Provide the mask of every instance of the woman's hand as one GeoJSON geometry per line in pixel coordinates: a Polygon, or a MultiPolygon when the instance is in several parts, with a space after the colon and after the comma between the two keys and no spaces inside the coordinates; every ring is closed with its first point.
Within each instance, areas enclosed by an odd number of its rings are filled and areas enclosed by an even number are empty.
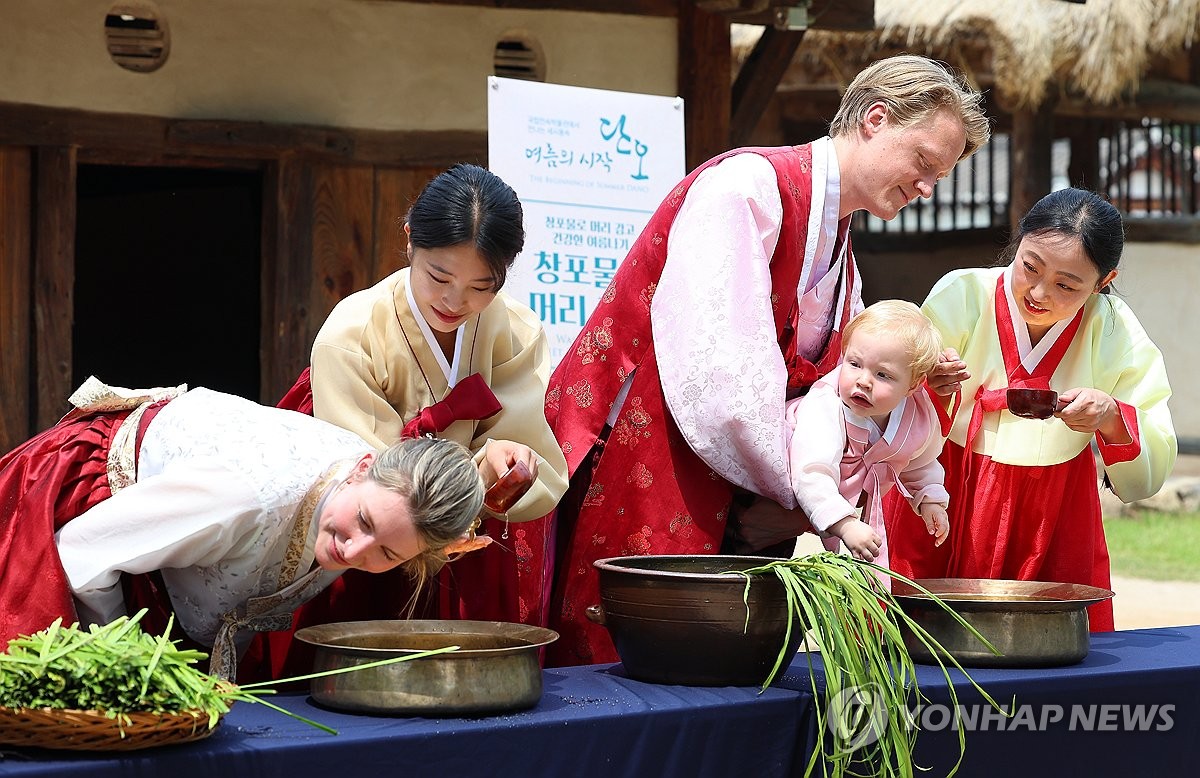
{"type": "Polygon", "coordinates": [[[929,386],[938,396],[949,396],[960,390],[962,382],[969,379],[970,375],[966,365],[954,349],[948,347],[942,353],[937,363],[926,379],[929,386]]]}
{"type": "Polygon", "coordinates": [[[1088,434],[1100,433],[1106,443],[1118,445],[1130,443],[1132,439],[1121,416],[1118,403],[1109,395],[1099,390],[1090,388],[1075,388],[1059,394],[1058,408],[1054,415],[1059,418],[1072,430],[1088,434]]]}
{"type": "Polygon", "coordinates": [[[483,458],[478,465],[486,487],[494,485],[501,475],[505,473],[519,461],[524,462],[531,475],[532,479],[536,480],[538,471],[538,455],[529,446],[511,441],[494,439],[489,441],[485,449],[483,458]]]}

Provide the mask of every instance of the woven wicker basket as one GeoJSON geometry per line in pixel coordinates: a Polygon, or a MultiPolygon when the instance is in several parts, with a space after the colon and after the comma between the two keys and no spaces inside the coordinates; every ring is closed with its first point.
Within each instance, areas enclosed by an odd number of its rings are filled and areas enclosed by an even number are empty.
{"type": "Polygon", "coordinates": [[[15,709],[0,707],[0,745],[89,751],[134,750],[199,740],[211,734],[215,728],[209,728],[209,719],[203,712],[170,714],[136,712],[128,714],[128,721],[122,722],[93,711],[42,708],[38,709],[15,709]]]}

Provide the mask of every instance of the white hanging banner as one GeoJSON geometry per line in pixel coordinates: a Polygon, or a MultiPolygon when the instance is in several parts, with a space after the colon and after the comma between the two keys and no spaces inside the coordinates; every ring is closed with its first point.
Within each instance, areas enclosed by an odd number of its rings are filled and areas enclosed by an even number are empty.
{"type": "Polygon", "coordinates": [[[488,77],[489,169],[513,187],[523,204],[526,234],[525,247],[507,276],[504,291],[530,306],[540,317],[548,333],[553,364],[557,364],[600,299],[621,261],[658,205],[685,173],[683,99],[488,77]]]}

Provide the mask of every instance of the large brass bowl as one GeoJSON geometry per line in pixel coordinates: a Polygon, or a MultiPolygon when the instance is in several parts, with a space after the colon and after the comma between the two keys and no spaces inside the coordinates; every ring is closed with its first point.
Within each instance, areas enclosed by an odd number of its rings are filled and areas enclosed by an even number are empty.
{"type": "MultiPolygon", "coordinates": [[[[745,577],[722,572],[747,569],[778,560],[763,557],[679,555],[602,558],[594,563],[598,570],[601,604],[588,609],[589,618],[606,626],[626,672],[635,679],[658,683],[701,686],[760,685],[765,681],[786,643],[788,611],[785,589],[774,575],[754,576],[747,594],[745,577]]],[[[794,655],[805,633],[797,620],[786,651],[794,655]]]]}
{"type": "Polygon", "coordinates": [[[542,695],[542,676],[538,651],[558,638],[558,634],[548,629],[515,623],[459,620],[383,620],[327,624],[300,629],[294,637],[315,647],[314,672],[352,667],[404,654],[460,646],[456,651],[313,679],[310,688],[314,701],[329,707],[355,712],[398,715],[447,716],[480,715],[525,709],[536,705],[542,695]]]}
{"type": "MultiPolygon", "coordinates": [[[[1087,607],[1113,597],[1113,591],[1087,585],[1031,581],[953,578],[920,579],[916,582],[947,603],[993,645],[1001,654],[996,655],[958,623],[951,615],[918,590],[899,581],[893,581],[892,591],[905,613],[926,630],[963,666],[994,667],[1043,667],[1075,664],[1083,660],[1090,649],[1087,607]]],[[[909,630],[903,629],[906,646],[914,662],[934,663],[933,653],[909,630]]]]}

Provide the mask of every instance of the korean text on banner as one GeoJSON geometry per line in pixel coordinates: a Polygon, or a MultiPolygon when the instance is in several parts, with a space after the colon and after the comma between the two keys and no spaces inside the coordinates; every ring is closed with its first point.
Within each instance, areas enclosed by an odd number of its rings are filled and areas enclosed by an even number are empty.
{"type": "Polygon", "coordinates": [[[526,242],[507,277],[505,291],[530,306],[546,326],[554,365],[565,354],[646,222],[668,192],[685,174],[683,99],[489,77],[488,82],[489,168],[514,187],[524,207],[526,242]]]}

